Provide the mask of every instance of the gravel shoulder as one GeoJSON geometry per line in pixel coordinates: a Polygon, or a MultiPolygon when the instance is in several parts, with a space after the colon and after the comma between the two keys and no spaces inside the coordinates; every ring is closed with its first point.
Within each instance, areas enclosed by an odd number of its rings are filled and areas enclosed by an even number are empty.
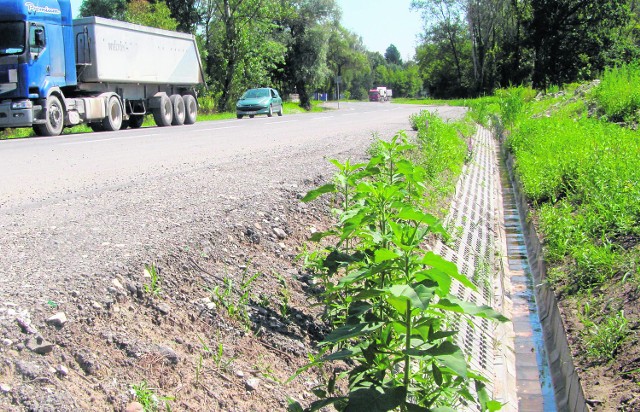
{"type": "MultiPolygon", "coordinates": [[[[188,167],[165,168],[162,172],[98,190],[89,189],[54,197],[22,209],[14,208],[0,216],[0,229],[3,233],[0,260],[0,316],[2,366],[0,370],[0,409],[10,411],[35,410],[43,411],[124,410],[132,399],[131,386],[144,383],[160,396],[171,397],[172,410],[283,410],[288,396],[304,402],[312,397],[310,390],[319,380],[321,371],[307,371],[289,383],[288,378],[307,361],[307,354],[324,331],[313,299],[315,287],[296,260],[311,232],[328,227],[330,216],[327,203],[301,204],[300,196],[331,178],[333,170],[327,158],[362,159],[373,139],[371,129],[358,134],[328,136],[311,140],[304,146],[275,145],[272,150],[230,157],[227,161],[188,167]],[[158,268],[158,293],[148,292],[152,281],[145,272],[145,264],[158,268]]],[[[376,128],[377,136],[390,137],[400,129],[396,124],[376,128]]]]}

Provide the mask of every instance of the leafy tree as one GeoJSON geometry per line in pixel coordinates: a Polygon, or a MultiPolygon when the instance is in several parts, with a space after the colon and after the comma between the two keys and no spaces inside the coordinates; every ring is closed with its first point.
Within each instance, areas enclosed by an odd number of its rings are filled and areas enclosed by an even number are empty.
{"type": "Polygon", "coordinates": [[[467,30],[464,21],[464,0],[412,0],[411,7],[415,10],[421,11],[424,19],[426,32],[425,41],[435,41],[441,44],[441,38],[447,42],[447,47],[452,55],[453,64],[457,78],[457,87],[461,88],[463,84],[463,73],[464,57],[462,50],[467,40],[467,30]]]}
{"type": "MultiPolygon", "coordinates": [[[[366,97],[369,84],[371,71],[367,57],[366,50],[361,37],[339,25],[333,28],[329,41],[329,52],[327,56],[327,64],[331,73],[342,77],[343,85],[340,89],[348,92],[352,98],[359,99],[366,97]]],[[[328,89],[331,90],[334,86],[333,79],[330,79],[328,89]]]]}
{"type": "Polygon", "coordinates": [[[126,0],[84,0],[81,5],[79,11],[81,16],[87,17],[91,16],[95,16],[120,20],[124,20],[124,15],[127,5],[126,0]]]}
{"type": "Polygon", "coordinates": [[[162,0],[155,3],[151,3],[146,0],[131,0],[124,14],[125,20],[132,23],[169,30],[175,30],[179,24],[171,17],[170,12],[167,6],[162,0]]]}
{"type": "Polygon", "coordinates": [[[197,0],[164,0],[171,13],[171,17],[178,23],[177,29],[182,32],[190,33],[194,33],[197,26],[201,21],[201,17],[199,13],[197,0]]]}
{"type": "Polygon", "coordinates": [[[270,82],[269,74],[282,59],[286,46],[273,39],[274,25],[270,16],[280,13],[279,4],[266,0],[205,0],[202,6],[203,26],[206,54],[206,71],[215,90],[219,91],[217,98],[217,106],[220,111],[231,109],[231,97],[240,94],[243,88],[264,85],[270,82]]]}
{"type": "Polygon", "coordinates": [[[310,89],[320,86],[330,74],[327,64],[328,43],[332,27],[334,27],[339,19],[339,12],[334,0],[285,0],[286,5],[279,23],[281,32],[286,36],[287,52],[285,56],[285,64],[279,66],[278,75],[288,91],[296,91],[300,97],[300,105],[306,109],[310,109],[310,102],[309,93],[310,89]]]}
{"type": "Polygon", "coordinates": [[[402,65],[402,61],[401,56],[399,51],[395,45],[391,44],[386,50],[384,55],[385,61],[391,64],[402,65]]]}
{"type": "Polygon", "coordinates": [[[535,58],[532,77],[534,88],[544,88],[550,84],[558,84],[591,77],[594,73],[603,69],[606,63],[605,51],[613,46],[615,29],[626,26],[629,16],[625,0],[531,0],[532,16],[527,25],[528,43],[533,50],[535,58]]]}

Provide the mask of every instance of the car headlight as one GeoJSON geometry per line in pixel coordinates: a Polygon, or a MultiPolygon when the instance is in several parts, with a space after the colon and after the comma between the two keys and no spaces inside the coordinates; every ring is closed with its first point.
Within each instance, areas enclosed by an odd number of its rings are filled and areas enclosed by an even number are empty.
{"type": "Polygon", "coordinates": [[[31,100],[24,100],[20,101],[12,102],[11,107],[11,109],[16,110],[25,109],[29,109],[33,108],[33,104],[31,100]]]}

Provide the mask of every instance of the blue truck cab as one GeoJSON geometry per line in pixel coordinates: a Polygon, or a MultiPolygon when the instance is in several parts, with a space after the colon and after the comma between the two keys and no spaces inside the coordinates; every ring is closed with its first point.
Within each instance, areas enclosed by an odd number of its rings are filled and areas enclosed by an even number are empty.
{"type": "Polygon", "coordinates": [[[64,113],[62,105],[64,100],[61,93],[55,107],[47,107],[50,94],[60,93],[66,88],[77,85],[71,4],[69,0],[0,0],[0,121],[1,127],[28,127],[46,123],[45,116],[55,116],[54,122],[63,122],[64,113]]]}

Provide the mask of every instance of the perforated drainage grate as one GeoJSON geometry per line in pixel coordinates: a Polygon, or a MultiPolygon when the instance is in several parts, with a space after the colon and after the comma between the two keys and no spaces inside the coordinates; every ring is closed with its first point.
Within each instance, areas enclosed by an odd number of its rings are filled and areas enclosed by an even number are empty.
{"type": "MultiPolygon", "coordinates": [[[[500,304],[503,293],[502,286],[504,282],[499,254],[495,250],[502,250],[501,241],[498,234],[501,216],[498,209],[500,184],[498,169],[497,144],[487,129],[479,127],[474,139],[473,158],[464,168],[456,188],[456,195],[444,224],[453,238],[445,244],[441,242],[434,247],[434,252],[455,263],[459,271],[470,279],[478,289],[476,293],[454,281],[451,293],[461,299],[480,305],[489,305],[500,311],[500,304]]],[[[513,343],[499,342],[497,337],[499,325],[480,318],[468,317],[464,319],[456,319],[452,322],[458,327],[458,344],[465,349],[471,368],[488,379],[487,389],[499,400],[506,403],[503,411],[517,410],[515,388],[515,384],[500,382],[511,375],[506,360],[513,351],[513,343]]],[[[467,405],[467,411],[478,411],[477,405],[467,405]]]]}

